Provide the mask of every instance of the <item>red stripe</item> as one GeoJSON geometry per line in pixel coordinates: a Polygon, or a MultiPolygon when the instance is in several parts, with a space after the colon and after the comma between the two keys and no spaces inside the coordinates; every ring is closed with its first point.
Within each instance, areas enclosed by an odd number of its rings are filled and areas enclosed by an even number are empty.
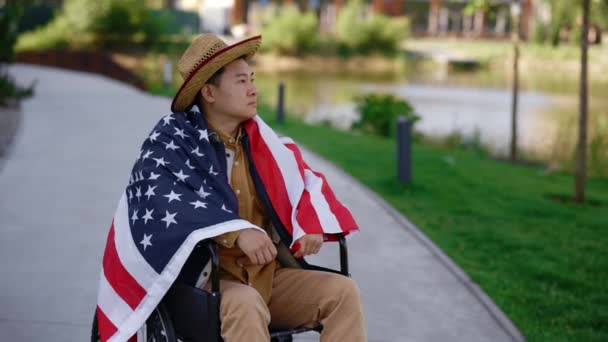
{"type": "MultiPolygon", "coordinates": [[[[311,200],[309,191],[305,189],[297,206],[298,211],[296,219],[306,234],[316,234],[323,233],[323,229],[320,220],[311,200]]],[[[283,144],[294,154],[303,182],[305,182],[305,175],[304,170],[306,166],[303,160],[301,152],[295,144],[288,143],[290,144],[283,144]]]]}
{"type": "Polygon", "coordinates": [[[319,219],[318,215],[313,206],[310,198],[310,194],[308,190],[305,190],[302,195],[302,196],[298,205],[298,212],[296,218],[298,222],[304,231],[308,234],[321,234],[324,232],[319,219]]]}
{"type": "Polygon", "coordinates": [[[97,322],[100,340],[102,342],[106,341],[117,332],[117,329],[104,313],[98,305],[96,309],[97,317],[97,322]]]}
{"type": "Polygon", "coordinates": [[[279,218],[290,234],[293,234],[293,227],[291,221],[291,215],[292,209],[285,183],[280,170],[270,150],[261,136],[257,122],[252,119],[246,122],[244,126],[249,136],[251,148],[256,153],[251,153],[255,168],[259,174],[273,206],[279,218]]]}
{"type": "Polygon", "coordinates": [[[138,305],[147,293],[143,287],[138,283],[124,267],[118,255],[115,242],[115,227],[113,222],[109,233],[103,260],[103,270],[108,282],[120,297],[134,310],[138,305]]]}
{"type": "Polygon", "coordinates": [[[358,230],[358,227],[352,215],[349,210],[340,203],[337,199],[334,193],[329,186],[327,181],[324,175],[311,169],[306,165],[305,167],[313,172],[317,176],[323,179],[322,191],[321,191],[327,202],[332,212],[336,217],[340,225],[341,230],[346,234],[350,233],[349,232],[358,230]]]}

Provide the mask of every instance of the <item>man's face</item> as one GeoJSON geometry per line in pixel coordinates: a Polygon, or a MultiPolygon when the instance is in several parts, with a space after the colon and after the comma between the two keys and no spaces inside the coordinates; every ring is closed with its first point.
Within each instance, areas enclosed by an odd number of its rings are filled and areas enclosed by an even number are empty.
{"type": "Polygon", "coordinates": [[[255,116],[257,112],[257,90],[254,84],[254,72],[247,62],[242,59],[238,59],[225,66],[225,68],[219,79],[219,86],[211,85],[214,101],[212,105],[214,112],[225,115],[231,119],[236,119],[240,121],[244,121],[255,116]]]}

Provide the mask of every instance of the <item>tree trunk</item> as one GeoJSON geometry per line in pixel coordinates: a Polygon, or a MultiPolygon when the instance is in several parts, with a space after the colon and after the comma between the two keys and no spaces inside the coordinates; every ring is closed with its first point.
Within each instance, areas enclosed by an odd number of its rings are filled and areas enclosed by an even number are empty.
{"type": "Polygon", "coordinates": [[[587,147],[588,95],[587,86],[588,88],[587,76],[587,61],[588,39],[589,14],[590,0],[583,0],[583,20],[581,32],[581,56],[579,106],[579,132],[576,159],[576,168],[575,201],[582,204],[585,200],[586,161],[587,147]]]}

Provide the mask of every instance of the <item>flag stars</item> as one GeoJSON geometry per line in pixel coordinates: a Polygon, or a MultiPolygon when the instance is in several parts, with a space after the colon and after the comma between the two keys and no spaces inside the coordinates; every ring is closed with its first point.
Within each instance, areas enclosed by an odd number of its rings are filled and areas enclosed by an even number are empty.
{"type": "Polygon", "coordinates": [[[144,251],[146,250],[147,246],[152,246],[151,239],[153,234],[148,235],[144,233],[144,235],[143,239],[140,243],[142,246],[143,244],[144,251]]]}
{"type": "Polygon", "coordinates": [[[171,120],[175,120],[172,116],[171,114],[166,116],[162,119],[164,123],[163,122],[163,126],[169,125],[171,120]]]}
{"type": "Polygon", "coordinates": [[[210,193],[205,191],[203,186],[201,186],[199,190],[195,192],[200,196],[200,197],[204,199],[212,194],[210,193]]]}
{"type": "Polygon", "coordinates": [[[168,211],[166,211],[166,216],[160,221],[162,221],[166,222],[166,228],[169,228],[170,224],[177,224],[175,217],[177,214],[177,212],[172,214],[168,211]]]}
{"type": "Polygon", "coordinates": [[[133,214],[131,218],[132,222],[132,224],[135,224],[135,222],[138,218],[139,219],[137,215],[138,211],[139,210],[134,210],[133,214]]]}
{"type": "Polygon", "coordinates": [[[176,127],[174,127],[174,128],[176,132],[172,135],[176,135],[179,136],[183,139],[187,137],[189,137],[184,133],[184,129],[181,129],[181,130],[176,127]]]}
{"type": "Polygon", "coordinates": [[[182,196],[182,194],[177,194],[171,190],[171,192],[169,194],[165,195],[162,196],[168,198],[168,202],[170,203],[174,200],[181,201],[180,196],[182,196]]]}
{"type": "MultiPolygon", "coordinates": [[[[159,178],[160,174],[156,174],[153,172],[151,172],[148,179],[151,180],[155,180],[159,178]]],[[[164,164],[164,161],[163,162],[164,164]]]]}
{"type": "Polygon", "coordinates": [[[232,211],[227,209],[225,206],[225,204],[223,204],[221,208],[223,210],[229,213],[232,213],[232,211]]]}
{"type": "Polygon", "coordinates": [[[153,196],[156,195],[154,191],[157,187],[157,186],[152,187],[151,185],[148,185],[148,188],[145,194],[143,195],[147,196],[148,201],[152,195],[153,196]]]}
{"type": "Polygon", "coordinates": [[[199,147],[197,147],[190,152],[197,156],[200,157],[204,156],[204,154],[199,151],[199,147]]]}
{"type": "Polygon", "coordinates": [[[169,144],[165,143],[166,147],[166,149],[169,149],[174,150],[178,149],[178,146],[174,144],[174,142],[172,139],[169,144]]]}
{"type": "Polygon", "coordinates": [[[211,165],[209,169],[209,172],[210,174],[215,176],[219,174],[218,172],[214,172],[213,169],[213,165],[211,165]]]}
{"type": "Polygon", "coordinates": [[[205,130],[198,130],[198,131],[200,135],[199,140],[207,140],[207,142],[209,142],[209,138],[207,129],[203,129],[205,130]]]}
{"type": "Polygon", "coordinates": [[[164,161],[164,157],[160,157],[162,158],[151,158],[156,161],[157,164],[156,167],[161,166],[159,165],[165,166],[171,163],[164,161]]]}
{"type": "Polygon", "coordinates": [[[146,211],[145,215],[141,218],[143,219],[145,224],[147,224],[148,220],[154,220],[152,216],[151,216],[154,211],[154,209],[151,210],[145,209],[146,211]]]}
{"type": "Polygon", "coordinates": [[[135,198],[136,196],[139,202],[141,195],[142,197],[141,191],[141,187],[136,187],[136,191],[135,198]]]}
{"type": "Polygon", "coordinates": [[[156,140],[160,134],[159,132],[153,131],[153,133],[149,136],[149,140],[152,142],[156,142],[156,140]]]}
{"type": "Polygon", "coordinates": [[[189,203],[194,206],[194,209],[200,208],[201,207],[206,209],[207,207],[207,203],[203,202],[197,200],[197,201],[189,203]]]}
{"type": "Polygon", "coordinates": [[[174,173],[176,172],[172,173],[177,177],[179,181],[185,182],[185,179],[189,177],[191,177],[190,176],[183,173],[183,170],[180,169],[179,173],[174,173]]]}
{"type": "Polygon", "coordinates": [[[144,160],[150,157],[150,155],[154,154],[153,153],[153,151],[149,150],[142,156],[142,160],[144,160]]]}
{"type": "Polygon", "coordinates": [[[196,168],[192,166],[189,159],[187,159],[185,164],[188,168],[192,170],[196,168]]]}

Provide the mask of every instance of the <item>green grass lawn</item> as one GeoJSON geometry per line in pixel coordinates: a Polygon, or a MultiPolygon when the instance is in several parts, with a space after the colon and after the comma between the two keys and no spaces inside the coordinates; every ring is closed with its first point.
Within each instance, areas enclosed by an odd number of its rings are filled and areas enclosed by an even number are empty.
{"type": "Polygon", "coordinates": [[[413,149],[413,184],[405,186],[396,181],[396,147],[392,140],[338,131],[325,126],[309,126],[289,118],[286,125],[276,125],[268,109],[259,112],[280,132],[293,138],[299,143],[338,165],[380,195],[419,227],[478,283],[513,321],[530,341],[608,341],[608,202],[608,179],[590,179],[587,184],[588,198],[594,200],[595,205],[581,205],[557,201],[549,198],[554,195],[569,196],[573,191],[573,176],[565,173],[548,175],[542,168],[515,166],[491,159],[472,151],[415,145],[413,149]]]}

